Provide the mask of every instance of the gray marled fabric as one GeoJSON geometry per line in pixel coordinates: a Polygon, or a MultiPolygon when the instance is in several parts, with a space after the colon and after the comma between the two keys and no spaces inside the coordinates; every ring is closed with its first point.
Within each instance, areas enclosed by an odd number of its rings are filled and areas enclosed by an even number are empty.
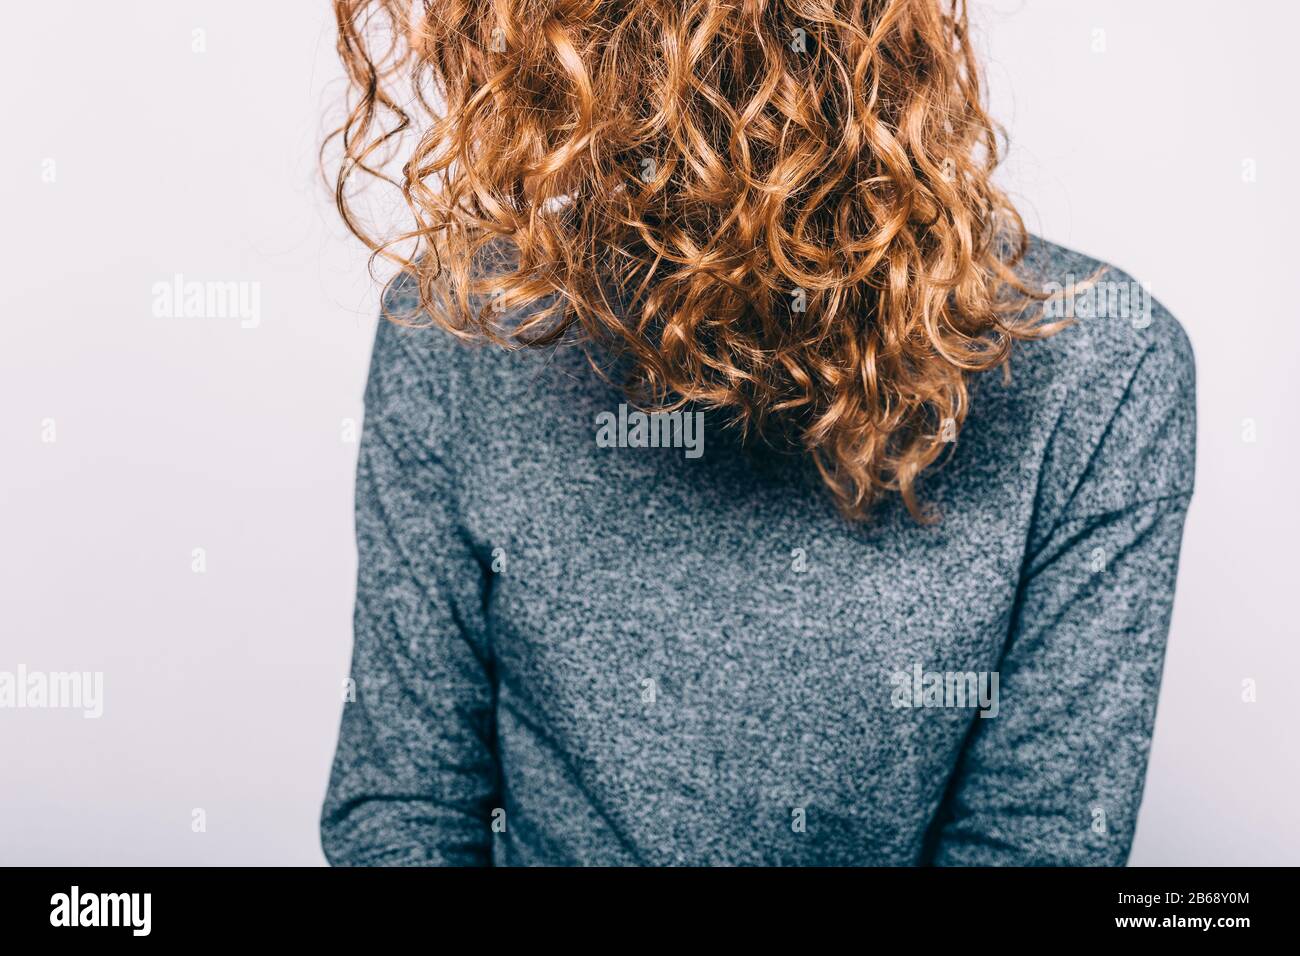
{"type": "MultiPolygon", "coordinates": [[[[371,368],[357,484],[359,567],[353,672],[357,700],[347,703],[322,820],[323,848],[333,864],[1123,864],[1141,797],[1194,456],[1194,358],[1180,325],[1156,304],[1149,321],[1088,317],[1052,339],[1017,347],[1010,384],[993,372],[975,382],[972,411],[950,459],[922,489],[944,516],[938,526],[917,526],[895,500],[857,527],[839,519],[811,468],[800,458],[744,448],[706,417],[703,456],[689,459],[682,448],[597,447],[597,415],[617,411],[622,397],[592,374],[576,349],[519,353],[463,346],[442,333],[380,325],[371,368]],[[949,684],[925,699],[929,673],[971,673],[999,691],[985,718],[949,684]]],[[[1095,261],[1036,240],[1029,264],[1045,283],[1089,276],[1095,261]]]]}

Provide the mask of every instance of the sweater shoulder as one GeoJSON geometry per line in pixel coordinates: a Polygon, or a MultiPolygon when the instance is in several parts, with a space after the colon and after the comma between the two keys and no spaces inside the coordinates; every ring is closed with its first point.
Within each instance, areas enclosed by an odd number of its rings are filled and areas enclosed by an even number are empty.
{"type": "MultiPolygon", "coordinates": [[[[1148,501],[1192,493],[1195,455],[1195,361],[1191,343],[1181,324],[1150,291],[1150,287],[1114,265],[1034,237],[1019,271],[1027,286],[1053,296],[1042,305],[1044,321],[1068,321],[1055,335],[1017,343],[1010,362],[1012,384],[1007,402],[991,404],[1014,417],[1002,432],[1035,422],[1025,442],[1026,454],[1039,459],[1039,503],[1043,512],[1057,521],[1100,514],[1148,501]]],[[[1002,390],[992,383],[996,373],[987,373],[981,387],[986,396],[1002,390]]]]}
{"type": "Polygon", "coordinates": [[[1041,306],[1045,320],[1066,319],[1071,322],[1059,332],[1044,339],[1022,343],[1017,352],[1027,374],[1036,380],[1121,387],[1140,366],[1145,370],[1139,385],[1150,386],[1172,398],[1189,398],[1194,391],[1194,352],[1181,322],[1152,294],[1151,287],[1117,266],[1036,237],[1032,239],[1020,272],[1030,287],[1053,295],[1041,306]]]}
{"type": "MultiPolygon", "coordinates": [[[[413,438],[437,439],[445,446],[454,442],[465,453],[476,443],[493,443],[505,420],[540,410],[543,390],[561,369],[575,375],[584,363],[581,351],[565,343],[544,347],[503,347],[470,333],[460,336],[428,312],[413,278],[404,274],[393,280],[386,289],[375,336],[365,405],[388,408],[422,432],[413,438]]],[[[504,313],[500,318],[504,325],[524,317],[504,313]]],[[[474,310],[483,304],[471,296],[470,307],[474,310]]]]}

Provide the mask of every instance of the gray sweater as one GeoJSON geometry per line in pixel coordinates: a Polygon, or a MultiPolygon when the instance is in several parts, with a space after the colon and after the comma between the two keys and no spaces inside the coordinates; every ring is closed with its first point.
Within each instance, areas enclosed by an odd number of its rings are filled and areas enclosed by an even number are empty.
{"type": "MultiPolygon", "coordinates": [[[[1112,269],[1098,292],[1081,294],[1076,324],[1051,339],[1016,346],[1009,383],[999,370],[975,379],[971,412],[946,463],[929,474],[920,491],[943,515],[937,525],[917,525],[897,500],[884,501],[865,525],[843,521],[805,459],[741,443],[710,416],[641,421],[573,348],[515,352],[463,345],[444,333],[380,323],[371,364],[357,482],[358,581],[352,680],[321,823],[324,851],[332,864],[870,865],[1123,864],[1130,848],[1148,757],[1185,513],[1194,482],[1194,359],[1184,331],[1158,303],[1124,297],[1132,279],[1112,269]]],[[[1042,284],[1085,279],[1099,263],[1036,239],[1027,265],[1042,284]]],[[[389,308],[411,309],[411,289],[398,286],[389,308]]]]}

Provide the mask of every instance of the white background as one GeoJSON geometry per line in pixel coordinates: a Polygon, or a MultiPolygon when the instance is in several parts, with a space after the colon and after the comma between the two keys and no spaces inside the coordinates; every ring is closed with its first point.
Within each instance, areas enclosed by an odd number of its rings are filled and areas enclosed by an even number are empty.
{"type": "MultiPolygon", "coordinates": [[[[345,419],[357,419],[378,297],[360,248],[346,238],[316,173],[316,145],[341,91],[327,2],[157,1],[14,5],[7,14],[0,101],[3,108],[0,359],[0,669],[103,671],[106,712],[96,721],[66,710],[0,710],[0,864],[322,863],[316,827],[347,673],[354,566],[351,501],[356,444],[343,440],[345,419]],[[152,286],[179,273],[188,280],[260,283],[262,320],[154,318],[152,286]],[[207,573],[192,573],[192,549],[206,549],[207,573]],[[207,832],[191,831],[194,809],[206,812],[207,832]],[[193,52],[194,29],[204,30],[206,52],[193,52]],[[41,441],[49,418],[58,440],[41,441]]],[[[1296,736],[1297,444],[1297,221],[1294,44],[1300,13],[1291,2],[1193,0],[988,0],[973,7],[997,114],[1014,142],[1003,176],[1034,232],[1118,265],[1145,282],[1188,329],[1199,363],[1199,460],[1150,771],[1132,864],[1300,864],[1300,830],[1293,817],[1300,765],[1296,736]],[[1242,702],[1242,681],[1256,681],[1257,702],[1242,702]],[[1243,441],[1244,420],[1254,420],[1255,442],[1243,441]]]]}

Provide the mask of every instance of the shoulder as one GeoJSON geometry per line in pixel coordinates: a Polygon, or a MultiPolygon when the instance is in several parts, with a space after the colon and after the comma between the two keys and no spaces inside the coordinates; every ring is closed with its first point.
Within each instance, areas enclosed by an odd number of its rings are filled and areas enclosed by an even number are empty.
{"type": "MultiPolygon", "coordinates": [[[[455,294],[439,282],[430,294],[432,302],[422,296],[417,278],[410,272],[402,272],[390,281],[384,292],[375,350],[377,356],[413,373],[421,371],[438,379],[462,371],[489,376],[496,366],[529,365],[529,357],[546,350],[530,348],[521,343],[505,345],[488,342],[468,319],[459,318],[460,306],[443,298],[455,294]]],[[[554,302],[553,296],[522,305],[496,308],[485,293],[470,291],[467,296],[468,311],[475,316],[490,309],[493,328],[508,341],[513,327],[554,302]]],[[[469,268],[475,280],[493,277],[512,270],[518,253],[503,239],[494,239],[477,251],[469,268]]]]}
{"type": "MultiPolygon", "coordinates": [[[[1013,404],[1037,424],[1037,442],[1042,458],[1040,497],[1044,508],[1060,517],[1100,514],[1151,500],[1191,493],[1195,455],[1195,359],[1190,340],[1180,323],[1151,292],[1150,287],[1114,265],[1034,237],[1019,272],[1030,287],[1054,295],[1043,307],[1046,319],[1072,319],[1064,329],[1046,338],[1017,343],[1011,361],[1013,404]]],[[[996,391],[983,382],[983,392],[996,391]]]]}
{"type": "Polygon", "coordinates": [[[364,396],[367,429],[387,431],[391,440],[401,439],[415,446],[430,442],[445,444],[462,430],[465,399],[473,380],[474,347],[464,343],[431,319],[422,306],[414,278],[401,274],[384,289],[370,360],[364,396]]]}
{"type": "Polygon", "coordinates": [[[1072,324],[1047,339],[1022,344],[1017,353],[1029,374],[1058,382],[1098,388],[1111,392],[1122,388],[1138,401],[1192,400],[1195,388],[1195,362],[1191,343],[1181,324],[1152,293],[1151,287],[1118,267],[1035,237],[1031,242],[1021,272],[1030,287],[1053,294],[1053,301],[1042,306],[1046,318],[1072,318],[1072,324]]]}
{"type": "Polygon", "coordinates": [[[374,345],[371,374],[390,375],[406,379],[425,377],[443,378],[466,360],[469,349],[455,336],[433,320],[423,307],[416,281],[411,275],[404,273],[394,278],[384,290],[374,345]]]}
{"type": "MultiPolygon", "coordinates": [[[[365,397],[368,418],[392,417],[445,445],[454,441],[464,448],[473,443],[480,429],[490,429],[502,419],[536,408],[543,372],[564,368],[578,369],[581,356],[575,349],[504,347],[471,334],[459,335],[430,313],[412,276],[402,273],[385,288],[374,342],[365,397]]],[[[506,310],[500,319],[507,324],[522,316],[506,310]]],[[[483,304],[471,296],[471,309],[483,304]]]]}

